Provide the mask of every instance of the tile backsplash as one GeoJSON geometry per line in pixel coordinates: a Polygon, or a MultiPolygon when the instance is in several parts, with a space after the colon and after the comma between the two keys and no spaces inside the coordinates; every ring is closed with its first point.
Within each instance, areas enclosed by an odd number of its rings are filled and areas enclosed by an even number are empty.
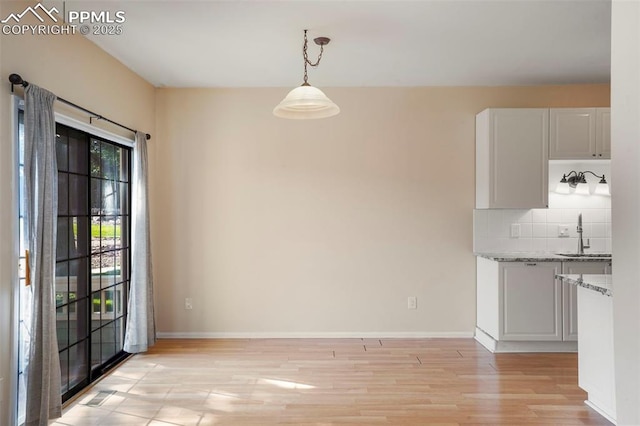
{"type": "Polygon", "coordinates": [[[612,191],[610,160],[597,160],[584,162],[568,161],[549,161],[549,208],[524,210],[510,209],[474,209],[474,252],[576,252],[578,245],[577,222],[579,213],[583,214],[583,240],[590,239],[590,248],[585,252],[611,252],[611,197],[592,194],[599,180],[587,174],[592,195],[562,194],[555,193],[555,188],[560,179],[571,170],[582,171],[589,170],[606,176],[612,191]],[[559,236],[559,227],[566,227],[568,231],[566,236],[559,236]],[[519,232],[519,237],[512,236],[512,227],[519,232]]]}
{"type": "Polygon", "coordinates": [[[579,213],[583,214],[583,240],[590,239],[590,247],[586,252],[611,252],[611,208],[552,208],[526,210],[504,209],[474,210],[474,252],[572,252],[577,250],[578,245],[577,222],[579,213]],[[559,236],[559,227],[568,228],[568,236],[559,236]],[[519,229],[519,237],[511,236],[512,225],[519,229]]]}

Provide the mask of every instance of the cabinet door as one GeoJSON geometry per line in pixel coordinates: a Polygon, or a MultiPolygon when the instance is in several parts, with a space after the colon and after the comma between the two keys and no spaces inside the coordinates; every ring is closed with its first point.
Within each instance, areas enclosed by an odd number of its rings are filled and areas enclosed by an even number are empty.
{"type": "Polygon", "coordinates": [[[611,142],[610,119],[610,108],[597,108],[596,111],[597,116],[596,125],[596,147],[597,159],[611,159],[611,142]]]}
{"type": "Polygon", "coordinates": [[[561,269],[561,262],[522,263],[510,262],[500,262],[500,279],[501,289],[500,293],[501,325],[501,340],[538,341],[562,341],[562,307],[561,282],[554,277],[561,269]]]}
{"type": "Polygon", "coordinates": [[[578,342],[578,385],[588,393],[588,400],[596,405],[601,410],[612,418],[616,418],[615,384],[613,332],[613,298],[605,296],[586,288],[578,287],[579,320],[581,325],[584,329],[578,342]]]}
{"type": "Polygon", "coordinates": [[[550,117],[550,136],[549,159],[596,159],[596,108],[552,108],[549,113],[550,117]]]}
{"type": "Polygon", "coordinates": [[[476,208],[548,208],[548,109],[491,109],[479,114],[477,118],[476,149],[476,208]]]}
{"type": "MultiPolygon", "coordinates": [[[[578,340],[578,325],[577,302],[577,286],[563,282],[562,286],[563,314],[563,340],[568,341],[573,341],[578,340]]],[[[607,273],[609,262],[563,262],[563,274],[602,274],[607,273]]]]}

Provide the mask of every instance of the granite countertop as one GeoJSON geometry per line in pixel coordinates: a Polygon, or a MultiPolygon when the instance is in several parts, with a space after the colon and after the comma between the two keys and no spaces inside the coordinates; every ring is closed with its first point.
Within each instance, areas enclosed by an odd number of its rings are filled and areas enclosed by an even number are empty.
{"type": "Polygon", "coordinates": [[[613,297],[611,274],[557,274],[556,278],[562,279],[565,282],[592,290],[596,291],[606,296],[613,297]]]}
{"type": "Polygon", "coordinates": [[[521,262],[566,261],[603,261],[610,262],[612,258],[610,254],[591,253],[596,254],[600,256],[578,256],[574,257],[570,256],[565,256],[554,253],[544,252],[522,252],[500,253],[494,253],[476,252],[475,255],[481,257],[491,260],[498,261],[521,262]]]}

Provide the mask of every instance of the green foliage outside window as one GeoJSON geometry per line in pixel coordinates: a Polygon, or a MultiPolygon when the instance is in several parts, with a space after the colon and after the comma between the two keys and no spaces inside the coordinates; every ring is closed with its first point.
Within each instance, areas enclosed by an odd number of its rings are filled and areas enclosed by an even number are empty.
{"type": "MultiPolygon", "coordinates": [[[[103,238],[119,238],[121,234],[121,229],[120,225],[103,223],[102,226],[98,222],[97,224],[93,223],[95,224],[91,224],[91,237],[95,239],[102,237],[103,238]]],[[[73,228],[74,236],[78,236],[77,225],[75,222],[73,228]]]]}

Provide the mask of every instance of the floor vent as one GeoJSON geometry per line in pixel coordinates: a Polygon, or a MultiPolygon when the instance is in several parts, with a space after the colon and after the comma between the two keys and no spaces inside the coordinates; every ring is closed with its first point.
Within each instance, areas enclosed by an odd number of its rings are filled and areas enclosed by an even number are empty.
{"type": "Polygon", "coordinates": [[[99,406],[103,404],[109,397],[117,392],[117,391],[113,390],[111,391],[101,391],[85,405],[90,406],[99,406]]]}

